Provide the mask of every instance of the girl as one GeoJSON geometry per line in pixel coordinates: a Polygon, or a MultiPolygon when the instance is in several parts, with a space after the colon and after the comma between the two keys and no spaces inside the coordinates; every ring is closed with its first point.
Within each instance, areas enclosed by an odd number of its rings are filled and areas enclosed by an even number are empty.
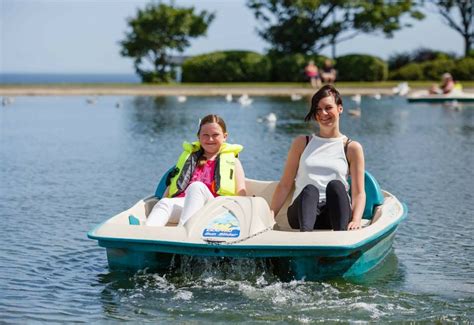
{"type": "Polygon", "coordinates": [[[207,115],[201,120],[197,134],[199,141],[190,144],[186,142],[183,145],[184,151],[179,158],[175,170],[171,177],[164,196],[153,208],[146,221],[147,226],[165,226],[169,221],[183,225],[188,221],[191,216],[206,204],[210,200],[219,195],[238,195],[245,196],[246,192],[244,171],[240,162],[237,157],[243,146],[238,145],[232,145],[225,143],[227,136],[226,126],[222,118],[216,115],[207,115]]]}
{"type": "Polygon", "coordinates": [[[341,133],[339,127],[339,119],[343,111],[342,100],[338,91],[332,85],[325,85],[312,98],[310,110],[304,121],[315,120],[319,126],[319,133],[311,136],[299,136],[295,138],[290,148],[284,172],[272,198],[271,208],[276,216],[287,198],[294,184],[295,191],[287,213],[289,223],[292,228],[302,231],[310,231],[314,229],[331,229],[336,230],[357,229],[361,227],[361,220],[365,204],[366,197],[364,187],[364,158],[362,146],[358,142],[352,141],[341,133]],[[349,187],[347,178],[350,174],[352,179],[351,194],[351,203],[347,193],[349,187]]]}

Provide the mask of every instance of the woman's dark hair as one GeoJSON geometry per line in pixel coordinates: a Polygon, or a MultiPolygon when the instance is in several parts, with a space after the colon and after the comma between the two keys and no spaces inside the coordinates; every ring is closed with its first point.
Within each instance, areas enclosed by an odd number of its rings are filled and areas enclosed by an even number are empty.
{"type": "Polygon", "coordinates": [[[315,119],[319,102],[322,99],[326,97],[332,96],[334,99],[336,104],[338,105],[342,105],[342,98],[339,92],[334,86],[330,85],[325,85],[316,92],[313,96],[311,100],[311,105],[310,110],[306,116],[304,120],[306,121],[310,121],[311,119],[315,119]]]}
{"type": "MultiPolygon", "coordinates": [[[[200,120],[199,128],[197,134],[199,138],[199,136],[200,132],[203,125],[211,123],[217,123],[221,128],[224,134],[227,134],[226,125],[224,121],[220,116],[212,114],[211,114],[204,117],[200,120]]],[[[198,166],[202,166],[207,162],[207,158],[204,156],[204,152],[202,148],[201,147],[200,156],[198,159],[198,166]]]]}

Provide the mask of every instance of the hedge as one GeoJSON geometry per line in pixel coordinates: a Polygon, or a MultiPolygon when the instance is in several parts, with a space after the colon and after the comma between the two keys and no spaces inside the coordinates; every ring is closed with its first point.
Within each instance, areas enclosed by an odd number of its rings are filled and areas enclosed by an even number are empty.
{"type": "Polygon", "coordinates": [[[453,76],[457,80],[468,80],[473,81],[474,79],[474,57],[469,57],[457,61],[452,71],[453,76]]]}
{"type": "Polygon", "coordinates": [[[338,73],[337,76],[337,81],[383,81],[387,79],[388,75],[388,68],[386,63],[381,59],[374,56],[358,54],[352,54],[343,56],[337,58],[335,67],[338,73]]]}
{"type": "Polygon", "coordinates": [[[474,80],[474,58],[465,58],[458,60],[441,59],[419,63],[412,63],[394,71],[390,72],[390,80],[439,80],[444,72],[450,72],[456,80],[474,80]]]}
{"type": "Polygon", "coordinates": [[[248,51],[223,51],[221,52],[214,52],[193,57],[185,60],[182,66],[182,82],[261,82],[270,80],[270,62],[267,57],[257,53],[248,51]]]}
{"type": "Polygon", "coordinates": [[[424,77],[425,80],[436,80],[440,79],[443,73],[452,71],[456,63],[452,60],[440,59],[442,60],[435,60],[422,63],[421,64],[423,69],[424,77]]]}
{"type": "Polygon", "coordinates": [[[316,66],[321,69],[325,60],[328,58],[320,55],[305,55],[301,54],[283,55],[275,53],[269,53],[268,56],[271,62],[271,80],[277,82],[300,82],[307,81],[304,71],[305,67],[311,59],[313,60],[316,66]]]}
{"type": "Polygon", "coordinates": [[[389,79],[392,80],[424,80],[424,76],[423,69],[421,65],[422,64],[414,63],[410,63],[394,71],[390,71],[389,75],[389,79]]]}

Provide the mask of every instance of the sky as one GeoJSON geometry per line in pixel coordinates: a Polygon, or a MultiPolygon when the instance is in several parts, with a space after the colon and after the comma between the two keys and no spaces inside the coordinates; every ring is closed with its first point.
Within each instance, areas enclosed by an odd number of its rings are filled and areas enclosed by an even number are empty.
{"type": "MultiPolygon", "coordinates": [[[[0,0],[0,73],[134,73],[133,60],[121,56],[119,41],[123,39],[127,28],[127,19],[135,15],[137,8],[142,8],[151,1],[138,0],[0,0]]],[[[194,55],[219,50],[250,50],[262,53],[270,46],[255,33],[258,23],[250,10],[245,5],[246,0],[174,0],[175,5],[216,12],[216,18],[210,26],[206,36],[192,40],[189,48],[185,50],[184,55],[194,55]]],[[[451,52],[461,55],[463,51],[463,41],[460,35],[445,25],[437,14],[431,13],[422,22],[414,22],[412,28],[406,28],[395,33],[394,38],[389,39],[381,35],[361,35],[337,45],[337,56],[352,53],[372,54],[386,59],[395,53],[410,51],[422,47],[451,52]]],[[[330,57],[332,51],[328,48],[321,53],[330,57]]]]}

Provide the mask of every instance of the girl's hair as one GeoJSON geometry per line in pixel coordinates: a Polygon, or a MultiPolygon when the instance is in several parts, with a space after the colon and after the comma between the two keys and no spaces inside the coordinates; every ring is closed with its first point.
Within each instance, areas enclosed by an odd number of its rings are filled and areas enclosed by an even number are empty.
{"type": "MultiPolygon", "coordinates": [[[[224,121],[220,116],[212,114],[211,114],[202,118],[199,125],[199,129],[197,133],[198,137],[199,137],[200,132],[203,125],[211,123],[217,123],[221,128],[223,133],[226,134],[227,132],[226,125],[224,121]]],[[[206,163],[207,159],[204,155],[204,152],[202,148],[201,149],[200,157],[198,159],[198,166],[202,166],[206,163]]]]}
{"type": "Polygon", "coordinates": [[[309,111],[304,120],[309,121],[316,118],[316,116],[318,105],[320,100],[326,97],[332,96],[335,100],[336,105],[342,105],[342,98],[339,92],[334,86],[330,85],[325,85],[316,92],[313,96],[311,102],[311,106],[309,111]]]}

